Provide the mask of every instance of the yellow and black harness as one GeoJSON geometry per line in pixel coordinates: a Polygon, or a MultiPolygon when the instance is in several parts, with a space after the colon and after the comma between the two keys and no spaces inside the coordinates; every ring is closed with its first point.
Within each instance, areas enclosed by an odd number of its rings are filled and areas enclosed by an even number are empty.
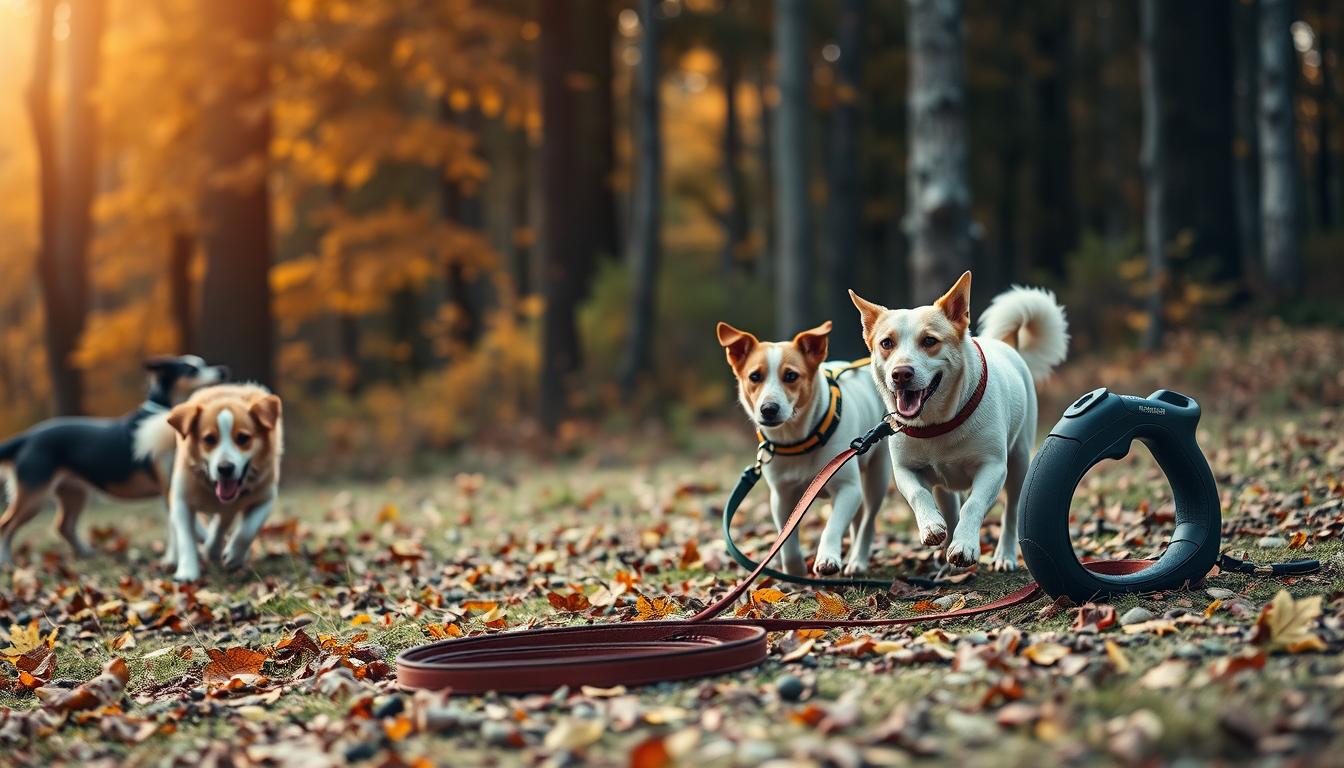
{"type": "Polygon", "coordinates": [[[790,443],[776,443],[767,439],[761,431],[757,429],[758,447],[758,457],[763,458],[776,455],[792,456],[805,454],[824,446],[837,429],[840,422],[842,410],[842,396],[838,380],[840,376],[848,372],[866,367],[871,362],[869,357],[845,364],[839,368],[823,369],[830,392],[829,404],[824,414],[814,429],[804,439],[790,443]]]}

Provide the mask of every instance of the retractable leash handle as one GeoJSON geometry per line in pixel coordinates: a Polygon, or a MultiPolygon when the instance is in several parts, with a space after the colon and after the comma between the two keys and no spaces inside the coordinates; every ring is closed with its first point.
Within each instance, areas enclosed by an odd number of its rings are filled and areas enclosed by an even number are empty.
{"type": "MultiPolygon", "coordinates": [[[[1028,470],[1020,503],[1019,533],[1024,561],[1045,592],[1053,597],[1066,595],[1077,602],[1126,594],[1179,589],[1202,579],[1220,558],[1221,508],[1216,482],[1195,437],[1202,410],[1194,398],[1169,390],[1158,390],[1146,398],[1113,393],[1103,387],[1087,393],[1072,403],[1045,439],[1028,470]],[[1068,523],[1072,498],[1081,479],[1089,469],[1104,460],[1125,458],[1136,439],[1146,445],[1171,485],[1175,502],[1175,528],[1168,547],[1152,565],[1138,572],[1117,574],[1080,563],[1073,549],[1068,523]]],[[[1316,561],[1298,561],[1270,566],[1254,566],[1224,555],[1222,561],[1227,569],[1274,576],[1309,572],[1320,566],[1316,561]]]]}

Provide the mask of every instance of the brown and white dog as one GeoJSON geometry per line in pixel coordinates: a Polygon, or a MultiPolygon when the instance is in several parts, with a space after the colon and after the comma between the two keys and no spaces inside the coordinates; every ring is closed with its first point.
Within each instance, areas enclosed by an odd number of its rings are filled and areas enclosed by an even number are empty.
{"type": "Polygon", "coordinates": [[[135,500],[162,496],[167,489],[167,466],[148,461],[139,448],[165,413],[198,389],[226,381],[229,374],[225,366],[212,366],[196,355],[152,357],[144,362],[148,388],[146,400],[134,410],[117,419],[73,417],[51,419],[0,443],[0,478],[8,488],[8,505],[0,521],[0,570],[12,565],[11,545],[16,532],[39,513],[49,496],[58,501],[57,527],[77,556],[87,556],[93,551],[78,533],[78,520],[90,496],[97,493],[114,499],[135,500]]]}
{"type": "MultiPolygon", "coordinates": [[[[761,472],[770,490],[771,514],[781,529],[810,481],[834,455],[881,421],[884,410],[872,381],[858,372],[863,364],[825,363],[831,326],[830,322],[798,334],[790,342],[761,342],[754,335],[719,322],[716,334],[737,379],[741,404],[756,426],[763,446],[772,453],[761,472]]],[[[845,533],[852,530],[853,538],[843,570],[852,576],[867,571],[875,522],[891,478],[888,468],[878,452],[871,451],[838,471],[824,492],[833,498],[833,511],[824,529],[813,566],[817,574],[830,575],[842,570],[841,550],[845,533]]],[[[781,548],[783,571],[802,576],[805,564],[796,533],[781,548]]]]}
{"type": "Polygon", "coordinates": [[[996,297],[980,319],[980,335],[973,340],[969,331],[971,273],[967,271],[946,294],[931,305],[910,309],[888,309],[849,293],[861,316],[865,341],[871,352],[871,375],[893,418],[905,425],[928,428],[951,423],[971,402],[985,372],[984,394],[964,422],[943,434],[925,438],[899,433],[887,440],[896,487],[912,507],[922,541],[928,545],[944,545],[948,563],[966,568],[979,561],[981,525],[987,512],[1005,488],[1007,496],[1001,534],[991,563],[995,569],[1015,569],[1017,556],[1017,503],[1034,446],[1038,407],[1034,384],[1065,359],[1069,338],[1064,310],[1047,290],[1016,287],[996,297]],[[968,492],[963,503],[958,493],[968,492]]]}
{"type": "Polygon", "coordinates": [[[257,384],[220,385],[199,391],[169,413],[165,422],[177,433],[169,495],[171,526],[176,546],[177,562],[174,578],[179,581],[195,581],[202,575],[194,530],[198,513],[211,516],[205,544],[209,559],[233,571],[245,564],[251,544],[272,510],[277,498],[283,442],[281,399],[257,384]],[[242,516],[225,546],[224,537],[237,517],[242,516]]]}

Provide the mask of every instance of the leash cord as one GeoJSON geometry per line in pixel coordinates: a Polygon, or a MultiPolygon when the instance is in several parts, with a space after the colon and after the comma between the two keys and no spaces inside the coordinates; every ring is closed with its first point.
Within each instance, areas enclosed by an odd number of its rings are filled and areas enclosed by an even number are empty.
{"type": "MultiPolygon", "coordinates": [[[[637,685],[693,679],[748,669],[762,664],[770,653],[766,632],[818,629],[891,627],[965,618],[1031,603],[1044,593],[1034,581],[995,601],[950,611],[892,618],[846,619],[719,619],[767,570],[767,566],[796,529],[825,485],[847,462],[896,431],[884,423],[831,459],[808,485],[763,560],[725,594],[688,620],[613,623],[523,630],[444,640],[407,649],[397,657],[397,683],[404,689],[446,690],[454,694],[551,692],[559,687],[637,685]]],[[[1147,560],[1111,560],[1082,563],[1091,572],[1118,576],[1140,572],[1154,563],[1147,560]]],[[[1258,574],[1267,567],[1271,574],[1304,572],[1309,566],[1303,561],[1258,567],[1225,555],[1229,569],[1258,574]]],[[[734,490],[733,512],[760,477],[749,470],[734,490]]]]}

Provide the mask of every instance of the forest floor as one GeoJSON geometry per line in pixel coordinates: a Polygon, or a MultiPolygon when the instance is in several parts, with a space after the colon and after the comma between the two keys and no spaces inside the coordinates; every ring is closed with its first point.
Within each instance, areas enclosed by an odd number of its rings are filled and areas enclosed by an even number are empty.
{"type": "MultiPolygon", "coordinates": [[[[439,637],[545,625],[637,620],[664,612],[683,617],[744,574],[724,554],[717,511],[752,450],[746,425],[728,421],[682,439],[672,454],[629,434],[565,459],[487,455],[456,461],[442,476],[354,486],[337,478],[293,482],[243,573],[209,572],[198,587],[175,587],[155,561],[163,523],[155,505],[100,505],[86,519],[100,555],[73,562],[46,524],[24,530],[19,569],[0,579],[0,764],[46,764],[60,760],[94,765],[431,764],[875,765],[936,761],[968,765],[1038,765],[1057,761],[1131,764],[1183,757],[1226,762],[1283,759],[1299,764],[1336,762],[1344,743],[1344,427],[1341,333],[1280,331],[1250,340],[1190,337],[1159,358],[1120,356],[1071,363],[1043,394],[1046,415],[1098,383],[1142,394],[1159,383],[1198,395],[1207,413],[1200,434],[1224,498],[1224,546],[1263,561],[1310,556],[1324,560],[1319,574],[1281,580],[1215,572],[1199,588],[1077,608],[1042,601],[973,619],[870,632],[773,635],[770,660],[757,669],[710,679],[627,690],[578,689],[528,696],[444,697],[396,691],[393,659],[404,648],[439,637]]],[[[1151,459],[1138,449],[1127,459],[1092,471],[1075,501],[1079,549],[1094,556],[1142,556],[1156,551],[1170,527],[1171,497],[1151,459]]],[[[750,607],[766,615],[907,615],[941,604],[983,604],[1028,582],[1028,573],[993,574],[984,569],[915,600],[849,589],[832,596],[780,585],[759,585],[750,607]]],[[[902,505],[890,502],[878,532],[881,574],[928,574],[935,566],[902,505]]],[[[757,552],[772,535],[762,486],[739,514],[741,541],[757,552]]],[[[803,541],[815,542],[820,519],[808,522],[803,541]]],[[[986,552],[997,536],[997,521],[984,530],[986,552]]]]}

